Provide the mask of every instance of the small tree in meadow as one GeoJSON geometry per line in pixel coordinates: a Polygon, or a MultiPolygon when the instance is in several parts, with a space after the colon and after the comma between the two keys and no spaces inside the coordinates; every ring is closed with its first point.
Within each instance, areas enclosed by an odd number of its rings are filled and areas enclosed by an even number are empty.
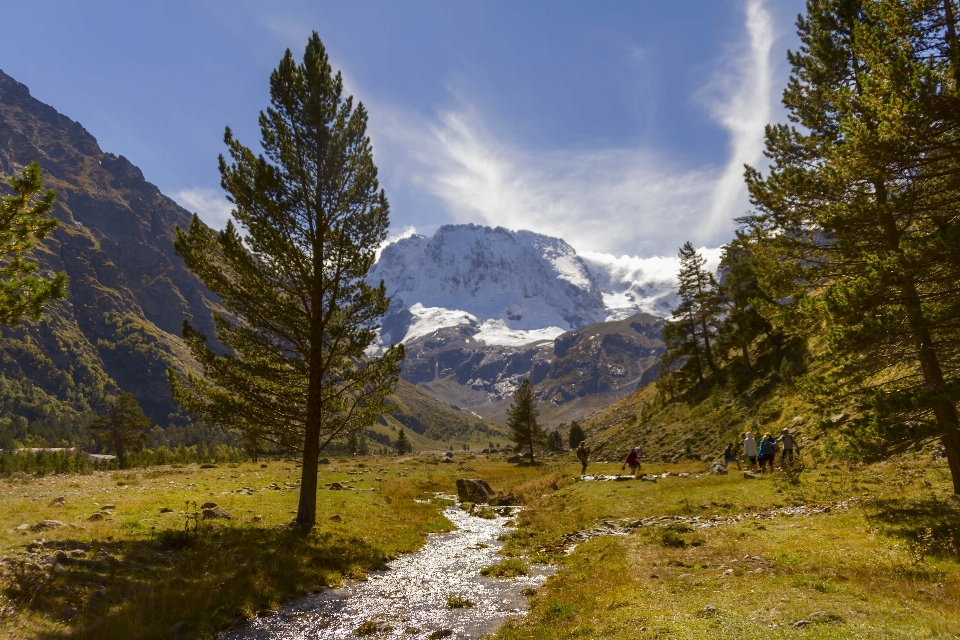
{"type": "Polygon", "coordinates": [[[134,396],[128,392],[124,392],[107,400],[107,413],[95,419],[90,427],[93,431],[98,432],[113,442],[120,469],[126,469],[126,451],[127,447],[143,440],[152,425],[150,421],[143,413],[134,396]]]}

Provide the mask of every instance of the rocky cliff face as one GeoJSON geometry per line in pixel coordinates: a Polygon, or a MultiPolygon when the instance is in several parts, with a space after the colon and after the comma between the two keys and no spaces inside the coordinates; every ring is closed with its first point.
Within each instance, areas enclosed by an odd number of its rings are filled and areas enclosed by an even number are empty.
{"type": "MultiPolygon", "coordinates": [[[[184,369],[192,366],[178,338],[185,317],[202,331],[212,334],[210,311],[216,304],[215,299],[186,268],[173,250],[174,228],[189,225],[190,214],[145,180],[143,174],[124,157],[102,152],[93,136],[80,125],[32,97],[26,87],[0,71],[0,174],[11,174],[35,159],[41,164],[46,185],[58,191],[55,214],[62,224],[36,254],[44,271],[66,270],[70,278],[68,300],[51,304],[47,317],[41,325],[29,324],[4,330],[0,369],[9,384],[23,391],[28,381],[63,374],[68,363],[81,367],[58,387],[42,384],[36,385],[63,406],[83,410],[96,403],[97,391],[116,386],[134,393],[148,415],[159,424],[168,424],[168,415],[176,410],[164,375],[168,366],[184,369]],[[15,352],[33,353],[30,365],[15,352]]],[[[19,402],[7,394],[6,409],[19,402]]]]}

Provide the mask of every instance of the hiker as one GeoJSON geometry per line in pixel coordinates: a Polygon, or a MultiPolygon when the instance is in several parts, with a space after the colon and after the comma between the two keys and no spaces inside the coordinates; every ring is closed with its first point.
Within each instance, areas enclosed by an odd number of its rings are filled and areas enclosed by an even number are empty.
{"type": "Polygon", "coordinates": [[[781,436],[777,439],[776,443],[782,443],[783,447],[781,455],[781,467],[793,464],[794,460],[795,437],[789,433],[788,428],[783,428],[781,436]]]}
{"type": "Polygon", "coordinates": [[[585,446],[585,441],[581,441],[576,451],[576,456],[580,461],[582,465],[581,476],[585,475],[586,470],[588,462],[588,457],[590,450],[585,446]]]}
{"type": "Polygon", "coordinates": [[[763,473],[768,463],[772,473],[774,469],[773,466],[776,446],[776,442],[773,438],[771,433],[767,432],[759,443],[759,455],[758,459],[760,467],[760,472],[763,473]]]}
{"type": "Polygon", "coordinates": [[[756,440],[753,437],[751,432],[746,432],[742,441],[742,443],[744,454],[749,461],[751,469],[756,467],[758,452],[758,448],[756,440]]]}
{"type": "Polygon", "coordinates": [[[737,464],[738,470],[742,469],[739,458],[733,453],[734,443],[730,442],[726,447],[723,454],[724,466],[728,466],[731,462],[735,462],[737,464]]]}
{"type": "Polygon", "coordinates": [[[640,456],[641,450],[638,445],[631,450],[621,468],[622,471],[628,464],[630,466],[632,475],[636,475],[640,467],[640,456]]]}

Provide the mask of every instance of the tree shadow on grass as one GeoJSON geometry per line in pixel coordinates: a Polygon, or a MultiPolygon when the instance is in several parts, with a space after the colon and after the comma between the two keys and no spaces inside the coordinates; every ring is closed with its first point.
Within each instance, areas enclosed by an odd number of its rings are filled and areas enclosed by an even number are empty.
{"type": "Polygon", "coordinates": [[[182,638],[211,637],[215,632],[245,621],[259,612],[340,581],[343,576],[361,577],[371,570],[384,569],[389,559],[383,551],[354,535],[326,530],[305,535],[285,527],[273,529],[242,525],[202,526],[196,534],[163,531],[144,541],[101,541],[88,546],[66,540],[50,544],[29,561],[20,561],[5,592],[15,604],[62,621],[72,629],[37,636],[48,639],[182,638]]]}
{"type": "Polygon", "coordinates": [[[960,546],[960,502],[953,498],[942,500],[935,496],[918,498],[876,499],[866,505],[867,520],[886,534],[905,541],[913,548],[925,555],[957,559],[960,546]]]}

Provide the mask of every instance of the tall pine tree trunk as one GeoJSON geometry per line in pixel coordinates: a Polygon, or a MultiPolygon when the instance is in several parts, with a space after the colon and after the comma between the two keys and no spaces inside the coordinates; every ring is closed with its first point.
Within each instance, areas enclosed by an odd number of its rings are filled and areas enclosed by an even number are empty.
{"type": "Polygon", "coordinates": [[[751,362],[749,358],[748,349],[745,343],[742,346],[742,352],[745,370],[744,375],[748,375],[752,373],[752,369],[751,362]]]}
{"type": "Polygon", "coordinates": [[[316,513],[321,426],[322,422],[322,405],[321,390],[322,378],[319,361],[321,356],[311,354],[310,376],[308,383],[307,411],[300,492],[296,522],[298,526],[309,529],[316,525],[316,513]]]}
{"type": "MultiPolygon", "coordinates": [[[[900,282],[901,302],[908,312],[908,319],[916,348],[920,367],[926,387],[932,391],[942,393],[945,386],[944,377],[937,352],[914,280],[905,274],[900,282]]],[[[935,401],[932,407],[946,452],[955,494],[960,494],[960,420],[953,402],[948,399],[935,401]]],[[[880,206],[880,217],[889,252],[903,256],[903,252],[900,246],[901,235],[892,214],[887,210],[887,191],[883,182],[876,181],[877,202],[880,206]]]]}
{"type": "Polygon", "coordinates": [[[691,317],[690,322],[690,338],[692,342],[696,367],[698,378],[698,383],[702,384],[704,381],[703,369],[700,357],[700,352],[698,339],[697,337],[696,324],[691,317]]]}
{"type": "Polygon", "coordinates": [[[703,333],[705,356],[708,366],[713,373],[718,373],[718,368],[713,360],[711,346],[710,347],[709,331],[705,320],[703,320],[701,324],[703,333]]]}

